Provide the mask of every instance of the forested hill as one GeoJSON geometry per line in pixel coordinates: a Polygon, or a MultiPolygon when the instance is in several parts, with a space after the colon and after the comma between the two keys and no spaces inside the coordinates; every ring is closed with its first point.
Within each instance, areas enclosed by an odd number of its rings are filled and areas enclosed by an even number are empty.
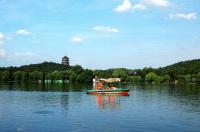
{"type": "Polygon", "coordinates": [[[64,65],[56,63],[50,62],[44,62],[40,64],[36,64],[26,65],[19,67],[10,67],[0,68],[0,81],[24,81],[53,80],[51,81],[60,80],[68,80],[71,82],[91,82],[94,77],[97,76],[100,78],[104,78],[117,77],[126,82],[154,82],[161,83],[168,82],[199,83],[200,85],[200,59],[196,59],[198,60],[193,60],[180,62],[172,65],[161,68],[156,69],[152,68],[148,68],[138,69],[133,70],[122,68],[103,70],[92,70],[84,69],[79,65],[77,65],[69,67],[65,67],[64,65]]]}
{"type": "Polygon", "coordinates": [[[200,72],[200,59],[194,59],[196,60],[191,60],[179,62],[172,65],[161,68],[158,69],[158,71],[162,73],[163,74],[169,73],[167,74],[174,72],[172,73],[176,73],[178,75],[194,74],[196,74],[200,72]]]}
{"type": "MultiPolygon", "coordinates": [[[[164,67],[152,70],[158,74],[167,74],[174,73],[178,75],[192,74],[196,74],[200,72],[200,59],[195,59],[197,60],[192,60],[179,62],[172,65],[171,65],[164,67]]],[[[28,72],[35,71],[47,72],[58,71],[64,71],[69,68],[61,64],[52,62],[42,62],[44,63],[35,64],[25,65],[18,67],[0,67],[0,71],[6,71],[4,70],[15,71],[24,71],[28,72]]],[[[107,69],[106,71],[108,71],[107,69]]]]}
{"type": "Polygon", "coordinates": [[[52,62],[44,62],[42,63],[36,64],[24,65],[20,67],[10,67],[0,68],[0,71],[8,70],[11,71],[24,71],[28,72],[35,71],[47,72],[58,71],[63,71],[67,69],[67,67],[61,64],[52,62]]]}

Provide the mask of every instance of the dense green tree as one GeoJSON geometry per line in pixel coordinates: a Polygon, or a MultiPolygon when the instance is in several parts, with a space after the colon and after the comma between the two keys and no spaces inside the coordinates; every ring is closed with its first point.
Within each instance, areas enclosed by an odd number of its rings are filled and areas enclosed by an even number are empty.
{"type": "Polygon", "coordinates": [[[61,76],[58,71],[55,71],[51,73],[52,79],[53,80],[60,80],[61,78],[61,76]]]}
{"type": "Polygon", "coordinates": [[[100,78],[104,78],[104,71],[102,70],[94,70],[93,73],[93,75],[99,77],[100,78]]]}
{"type": "Polygon", "coordinates": [[[183,75],[178,75],[176,81],[177,79],[178,83],[185,83],[186,81],[185,76],[183,75]]]}
{"type": "Polygon", "coordinates": [[[200,71],[197,75],[197,83],[199,83],[200,85],[200,71]]]}
{"type": "Polygon", "coordinates": [[[70,69],[70,71],[72,71],[76,73],[74,74],[79,74],[85,70],[79,65],[74,65],[76,66],[72,66],[70,69]]]}
{"type": "Polygon", "coordinates": [[[190,82],[193,83],[197,83],[197,79],[198,81],[197,76],[198,75],[193,74],[191,76],[190,82]]]}
{"type": "Polygon", "coordinates": [[[113,69],[107,69],[109,70],[105,70],[103,73],[103,78],[108,78],[112,77],[113,71],[113,69]]]}
{"type": "Polygon", "coordinates": [[[127,76],[126,82],[141,82],[142,81],[142,77],[140,76],[129,76],[128,78],[127,76]]]}
{"type": "Polygon", "coordinates": [[[185,75],[183,81],[189,83],[191,82],[191,75],[187,75],[189,74],[185,75]]]}
{"type": "Polygon", "coordinates": [[[29,74],[27,72],[23,72],[22,70],[22,76],[21,80],[24,81],[28,81],[28,80],[29,76],[28,78],[29,74]]]}
{"type": "Polygon", "coordinates": [[[49,72],[45,74],[45,80],[53,80],[52,74],[53,73],[49,72]]]}
{"type": "Polygon", "coordinates": [[[10,71],[2,71],[1,74],[1,81],[10,81],[12,79],[10,71]]]}
{"type": "Polygon", "coordinates": [[[32,71],[34,72],[30,72],[29,75],[29,80],[32,81],[36,81],[44,79],[43,78],[43,73],[39,71],[32,71]]]}
{"type": "Polygon", "coordinates": [[[76,73],[74,72],[70,72],[69,79],[70,82],[75,82],[77,77],[76,73]]]}
{"type": "Polygon", "coordinates": [[[69,78],[69,70],[65,70],[67,71],[61,71],[58,73],[62,75],[60,75],[61,80],[68,80],[69,78]]]}
{"type": "Polygon", "coordinates": [[[26,65],[19,67],[0,67],[0,81],[31,81],[46,80],[44,79],[51,80],[70,80],[70,82],[90,82],[94,76],[98,76],[100,78],[118,77],[122,79],[122,80],[135,82],[140,81],[155,82],[159,83],[170,82],[174,82],[177,80],[181,83],[200,83],[200,59],[198,60],[194,60],[181,62],[168,66],[161,68],[156,69],[152,68],[137,69],[133,70],[120,68],[116,69],[100,70],[89,71],[84,69],[79,65],[69,67],[65,67],[65,66],[60,64],[49,62],[45,62],[40,64],[36,64],[26,65]]]}
{"type": "Polygon", "coordinates": [[[128,75],[124,69],[116,69],[115,71],[114,69],[112,76],[115,77],[122,78],[120,79],[125,80],[128,75]]]}
{"type": "Polygon", "coordinates": [[[153,72],[149,72],[145,77],[145,81],[150,82],[159,82],[160,80],[159,76],[155,73],[153,72]]]}
{"type": "Polygon", "coordinates": [[[169,75],[167,74],[168,75],[164,75],[163,78],[162,82],[170,82],[171,79],[169,75]]]}
{"type": "Polygon", "coordinates": [[[152,72],[156,73],[156,69],[150,68],[146,68],[146,67],[141,70],[141,75],[144,79],[145,77],[148,73],[152,72]]]}
{"type": "Polygon", "coordinates": [[[23,75],[22,71],[17,71],[13,73],[13,77],[15,81],[21,81],[22,79],[22,73],[23,75]]]}
{"type": "Polygon", "coordinates": [[[86,70],[82,72],[77,76],[76,81],[77,82],[81,82],[82,83],[87,82],[91,82],[93,78],[93,74],[91,70],[86,70]]]}

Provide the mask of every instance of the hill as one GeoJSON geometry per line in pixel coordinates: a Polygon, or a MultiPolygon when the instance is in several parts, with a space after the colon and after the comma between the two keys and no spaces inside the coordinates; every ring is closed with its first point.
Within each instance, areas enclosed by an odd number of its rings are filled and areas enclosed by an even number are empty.
{"type": "Polygon", "coordinates": [[[68,67],[65,66],[61,64],[52,62],[42,62],[44,63],[35,64],[25,65],[18,67],[8,67],[0,68],[0,71],[6,71],[4,70],[13,71],[11,72],[16,71],[24,71],[28,72],[35,71],[47,72],[58,71],[63,71],[67,69],[68,67]]]}
{"type": "Polygon", "coordinates": [[[200,59],[194,59],[196,60],[191,60],[179,62],[172,65],[167,66],[162,68],[159,68],[158,71],[159,72],[162,74],[169,74],[174,73],[178,75],[194,74],[196,74],[200,72],[200,59]]]}
{"type": "Polygon", "coordinates": [[[54,81],[57,80],[68,80],[71,82],[91,82],[94,77],[97,76],[100,78],[105,78],[116,77],[121,78],[121,80],[128,82],[155,82],[159,83],[170,82],[175,83],[173,82],[194,83],[200,83],[200,59],[195,59],[197,60],[192,60],[179,62],[168,66],[156,69],[152,68],[148,68],[138,69],[133,70],[122,68],[103,70],[95,70],[83,69],[80,65],[70,66],[72,67],[67,67],[61,64],[50,62],[45,62],[38,64],[25,65],[20,67],[8,67],[0,68],[0,81],[27,81],[50,80],[54,81]]]}

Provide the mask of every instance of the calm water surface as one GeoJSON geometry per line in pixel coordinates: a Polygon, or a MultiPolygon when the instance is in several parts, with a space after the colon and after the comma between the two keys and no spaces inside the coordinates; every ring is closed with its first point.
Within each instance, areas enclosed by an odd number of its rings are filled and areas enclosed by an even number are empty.
{"type": "Polygon", "coordinates": [[[46,131],[50,132],[75,131],[73,132],[83,131],[87,132],[92,131],[115,131],[156,132],[184,132],[182,131],[191,132],[200,132],[200,86],[194,85],[179,86],[138,84],[123,84],[123,87],[126,87],[130,89],[130,96],[97,96],[85,94],[84,90],[92,88],[92,85],[55,85],[12,83],[0,83],[0,132],[18,131],[23,132],[41,132],[46,131]]]}

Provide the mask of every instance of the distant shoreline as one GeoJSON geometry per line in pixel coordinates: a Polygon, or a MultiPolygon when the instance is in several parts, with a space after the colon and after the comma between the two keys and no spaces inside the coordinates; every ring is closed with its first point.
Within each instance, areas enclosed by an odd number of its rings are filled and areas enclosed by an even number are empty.
{"type": "Polygon", "coordinates": [[[200,58],[195,60],[185,61],[161,68],[156,69],[152,68],[134,69],[134,70],[122,68],[111,69],[105,70],[97,70],[83,69],[80,65],[70,66],[66,66],[61,64],[50,62],[46,62],[39,64],[35,64],[27,65],[19,67],[14,67],[0,68],[0,81],[23,81],[21,82],[29,81],[36,82],[40,81],[41,82],[45,81],[49,83],[54,82],[62,83],[64,81],[69,80],[66,82],[75,83],[91,83],[94,77],[103,78],[120,78],[122,82],[130,82],[139,83],[137,82],[160,83],[189,83],[193,84],[195,83],[200,84],[200,58]]]}

